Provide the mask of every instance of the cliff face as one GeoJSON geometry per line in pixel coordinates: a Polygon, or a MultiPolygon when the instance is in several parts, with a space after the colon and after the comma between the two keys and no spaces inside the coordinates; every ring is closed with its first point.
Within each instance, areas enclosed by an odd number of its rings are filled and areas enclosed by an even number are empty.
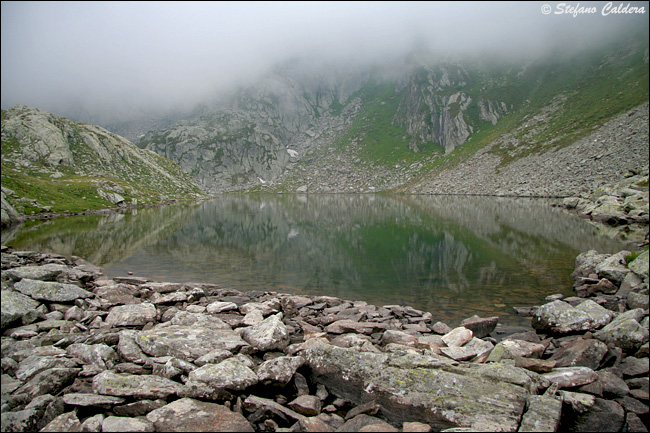
{"type": "MultiPolygon", "coordinates": [[[[180,122],[171,128],[148,133],[138,144],[176,161],[185,170],[191,173],[205,190],[213,193],[281,183],[288,177],[298,161],[304,161],[307,153],[328,153],[331,146],[339,148],[357,145],[358,149],[382,158],[381,152],[374,152],[376,135],[386,135],[382,129],[390,129],[389,134],[398,135],[408,153],[417,153],[424,147],[444,149],[447,153],[466,142],[477,126],[484,123],[495,124],[507,111],[504,102],[471,96],[464,89],[473,78],[461,65],[434,61],[432,67],[420,60],[408,59],[397,74],[391,69],[379,67],[350,69],[319,67],[305,61],[291,61],[277,68],[255,86],[240,91],[220,108],[180,122]]],[[[322,156],[315,156],[323,164],[322,156]]]]}
{"type": "Polygon", "coordinates": [[[229,103],[226,109],[210,111],[194,118],[181,121],[172,128],[148,133],[138,144],[175,161],[186,171],[192,174],[204,190],[214,193],[238,189],[277,181],[280,176],[311,147],[315,138],[323,134],[331,133],[351,112],[342,108],[349,104],[350,97],[363,83],[362,76],[346,76],[333,71],[321,72],[301,62],[293,62],[275,70],[257,85],[238,92],[229,103]]]}
{"type": "Polygon", "coordinates": [[[459,146],[465,143],[474,131],[474,126],[481,121],[488,121],[494,126],[500,117],[508,112],[504,102],[485,100],[480,97],[476,100],[467,93],[468,84],[474,80],[461,64],[443,64],[432,68],[423,63],[412,71],[404,87],[404,95],[393,121],[397,125],[404,127],[411,138],[409,146],[416,153],[420,145],[430,142],[438,143],[449,153],[459,146]]]}

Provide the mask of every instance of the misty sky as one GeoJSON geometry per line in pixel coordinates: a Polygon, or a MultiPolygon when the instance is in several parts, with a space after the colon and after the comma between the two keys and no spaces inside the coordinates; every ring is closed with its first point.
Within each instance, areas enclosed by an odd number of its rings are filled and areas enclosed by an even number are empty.
{"type": "Polygon", "coordinates": [[[189,2],[3,2],[1,14],[1,105],[4,110],[19,102],[64,115],[69,110],[145,110],[149,107],[164,108],[197,102],[232,86],[249,83],[276,63],[292,56],[309,55],[348,62],[384,59],[402,54],[417,44],[424,44],[437,51],[456,54],[467,52],[531,53],[558,42],[570,48],[595,40],[604,40],[618,29],[648,21],[648,2],[635,2],[631,4],[645,7],[646,14],[610,15],[603,17],[600,12],[605,2],[566,2],[567,5],[598,6],[598,14],[542,14],[541,7],[547,3],[555,11],[559,2],[189,2]]]}

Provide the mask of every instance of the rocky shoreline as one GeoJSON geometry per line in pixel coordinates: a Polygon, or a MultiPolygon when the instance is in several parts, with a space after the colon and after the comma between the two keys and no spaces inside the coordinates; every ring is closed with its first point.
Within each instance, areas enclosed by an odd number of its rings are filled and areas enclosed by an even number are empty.
{"type": "Polygon", "coordinates": [[[408,431],[645,431],[648,427],[648,250],[636,257],[625,251],[610,255],[589,251],[576,258],[575,298],[549,294],[548,303],[539,307],[523,306],[517,312],[532,315],[530,330],[498,340],[492,337],[499,318],[468,317],[457,329],[433,320],[433,314],[398,305],[378,306],[326,296],[301,296],[269,292],[241,292],[206,283],[163,283],[132,276],[107,280],[99,268],[80,259],[2,247],[2,431],[408,431]]]}
{"type": "Polygon", "coordinates": [[[560,206],[577,214],[581,218],[590,220],[603,230],[607,230],[624,239],[629,239],[640,242],[644,245],[648,245],[648,224],[650,220],[648,184],[649,185],[648,169],[639,174],[630,171],[622,178],[613,184],[601,187],[591,193],[583,193],[578,196],[567,197],[562,200],[560,206]]]}

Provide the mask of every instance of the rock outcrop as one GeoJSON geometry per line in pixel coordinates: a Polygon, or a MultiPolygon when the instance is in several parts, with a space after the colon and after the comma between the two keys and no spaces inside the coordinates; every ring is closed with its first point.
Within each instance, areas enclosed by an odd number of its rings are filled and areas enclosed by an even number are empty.
{"type": "MultiPolygon", "coordinates": [[[[38,109],[17,104],[2,113],[2,141],[3,179],[36,174],[39,182],[55,184],[58,193],[67,191],[82,204],[91,194],[104,198],[108,207],[136,204],[152,204],[180,198],[198,198],[203,195],[193,178],[181,171],[175,163],[152,152],[139,148],[129,141],[98,126],[72,121],[38,109]],[[83,189],[91,184],[87,191],[83,189]]],[[[52,203],[38,203],[34,197],[18,197],[15,192],[2,186],[2,221],[3,227],[18,220],[17,214],[25,214],[20,210],[27,205],[49,212],[52,208],[52,203]]]]}

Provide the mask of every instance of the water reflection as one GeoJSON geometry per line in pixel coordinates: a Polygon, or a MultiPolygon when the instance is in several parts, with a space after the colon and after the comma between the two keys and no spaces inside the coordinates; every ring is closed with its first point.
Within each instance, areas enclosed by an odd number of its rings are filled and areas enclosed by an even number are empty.
{"type": "Polygon", "coordinates": [[[513,316],[511,306],[536,304],[552,293],[571,294],[571,274],[576,254],[589,249],[612,253],[626,247],[621,242],[598,236],[590,224],[551,207],[544,200],[446,196],[304,195],[226,195],[212,201],[141,210],[134,214],[66,218],[20,227],[16,232],[3,232],[2,242],[21,249],[34,249],[83,257],[103,267],[108,277],[121,276],[130,271],[156,280],[181,282],[194,281],[212,282],[242,290],[265,290],[310,294],[321,294],[369,302],[377,305],[407,304],[433,313],[435,317],[453,324],[472,314],[502,316],[501,323],[522,324],[528,321],[513,316]]]}

